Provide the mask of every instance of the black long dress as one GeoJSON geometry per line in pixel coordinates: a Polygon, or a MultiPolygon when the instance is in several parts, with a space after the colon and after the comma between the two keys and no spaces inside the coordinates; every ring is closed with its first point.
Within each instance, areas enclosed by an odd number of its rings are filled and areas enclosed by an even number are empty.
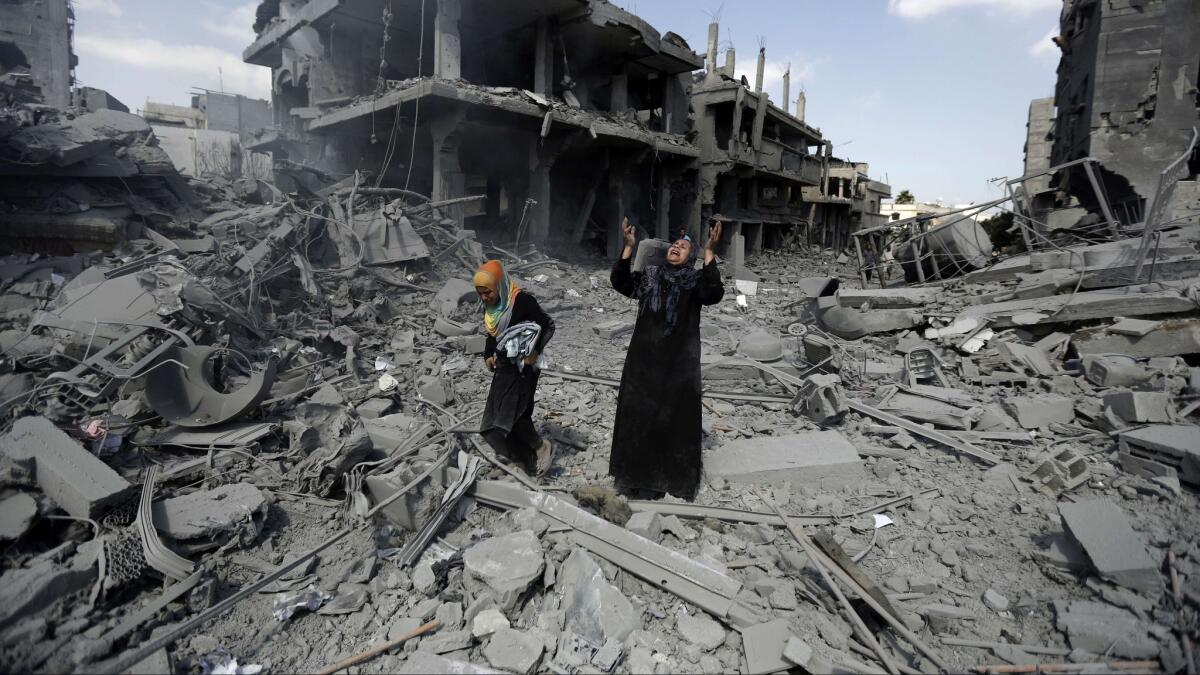
{"type": "MultiPolygon", "coordinates": [[[[701,477],[701,387],[699,325],[701,306],[717,304],[723,298],[724,288],[717,265],[713,262],[704,266],[700,279],[692,289],[682,291],[678,303],[676,324],[670,335],[665,335],[665,300],[659,303],[660,311],[651,311],[646,298],[639,299],[639,314],[625,361],[617,404],[609,471],[621,489],[641,489],[668,493],[689,500],[695,497],[701,477]]],[[[610,280],[615,290],[628,297],[634,297],[643,273],[631,273],[631,260],[623,259],[614,264],[610,280]]]]}
{"type": "MultiPolygon", "coordinates": [[[[480,429],[485,440],[499,453],[524,464],[528,467],[532,466],[534,454],[542,442],[532,422],[535,395],[540,371],[527,365],[522,371],[508,358],[496,354],[497,342],[495,337],[488,335],[483,358],[497,356],[494,372],[480,429]]],[[[555,332],[555,323],[541,308],[534,296],[523,291],[515,297],[509,326],[513,326],[526,321],[537,323],[542,329],[534,349],[540,354],[555,332]]]]}

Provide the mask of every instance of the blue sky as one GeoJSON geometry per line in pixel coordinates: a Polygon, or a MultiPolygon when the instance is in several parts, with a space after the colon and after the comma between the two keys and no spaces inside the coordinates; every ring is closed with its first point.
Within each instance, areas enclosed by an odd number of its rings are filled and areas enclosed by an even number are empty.
{"type": "MultiPolygon", "coordinates": [[[[715,14],[721,21],[721,50],[732,43],[738,50],[738,71],[752,81],[759,42],[767,48],[766,87],[778,104],[783,70],[790,64],[793,93],[802,84],[807,94],[806,121],[820,128],[842,158],[870,162],[872,174],[891,183],[895,194],[906,188],[921,200],[942,199],[950,203],[981,201],[1000,195],[989,178],[1020,175],[1028,101],[1053,94],[1058,52],[1049,39],[1056,31],[1060,0],[738,0],[616,0],[617,4],[638,14],[662,32],[678,32],[700,54],[706,50],[707,25],[715,14]]],[[[76,0],[76,50],[81,61],[77,73],[85,85],[104,88],[135,110],[148,100],[186,104],[193,86],[268,97],[269,70],[241,63],[240,52],[254,37],[251,29],[256,3],[239,0],[76,0]]]]}

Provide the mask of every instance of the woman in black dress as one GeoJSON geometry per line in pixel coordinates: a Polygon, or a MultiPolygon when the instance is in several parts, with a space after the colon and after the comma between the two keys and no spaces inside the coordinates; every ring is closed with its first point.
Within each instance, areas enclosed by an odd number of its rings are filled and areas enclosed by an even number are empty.
{"type": "Polygon", "coordinates": [[[540,438],[532,421],[534,398],[539,376],[538,358],[555,332],[555,322],[543,311],[535,298],[511,281],[499,261],[491,260],[480,266],[474,276],[473,282],[484,305],[484,323],[488,333],[484,356],[486,367],[494,372],[481,425],[481,433],[490,446],[502,457],[520,463],[530,475],[542,476],[549,471],[553,457],[553,444],[540,438]]]}
{"type": "Polygon", "coordinates": [[[636,274],[630,270],[635,241],[634,230],[626,217],[622,225],[626,245],[611,274],[611,283],[618,293],[638,300],[638,317],[626,359],[619,391],[609,470],[622,492],[645,491],[671,494],[689,500],[694,499],[701,478],[701,390],[699,324],[701,306],[717,304],[723,298],[724,288],[712,249],[721,238],[721,222],[713,221],[704,251],[704,266],[696,270],[697,247],[689,236],[683,235],[668,248],[665,266],[651,266],[636,274]]]}

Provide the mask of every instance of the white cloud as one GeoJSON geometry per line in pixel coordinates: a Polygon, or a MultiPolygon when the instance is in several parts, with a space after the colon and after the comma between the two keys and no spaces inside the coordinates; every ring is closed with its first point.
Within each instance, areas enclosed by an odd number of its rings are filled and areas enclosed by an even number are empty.
{"type": "Polygon", "coordinates": [[[107,60],[129,67],[175,73],[190,76],[190,80],[181,81],[181,88],[199,86],[215,90],[223,87],[225,91],[261,98],[269,98],[271,79],[271,69],[243,63],[239,55],[206,45],[168,44],[149,38],[124,38],[82,34],[75,38],[75,47],[82,57],[107,60]]]}
{"type": "Polygon", "coordinates": [[[91,12],[116,17],[120,17],[123,13],[122,9],[115,0],[74,0],[74,7],[84,12],[91,12]]]}
{"type": "Polygon", "coordinates": [[[1059,35],[1059,28],[1053,28],[1044,36],[1030,46],[1028,51],[1031,56],[1041,59],[1046,58],[1057,58],[1059,54],[1059,49],[1052,39],[1059,35]]]}
{"type": "Polygon", "coordinates": [[[1024,15],[1039,11],[1061,8],[1061,0],[888,0],[888,12],[909,19],[921,19],[950,10],[962,8],[984,8],[1024,15]]]}
{"type": "Polygon", "coordinates": [[[253,28],[256,18],[256,8],[259,2],[250,2],[225,13],[219,20],[206,19],[201,22],[201,26],[210,32],[230,39],[244,46],[251,44],[256,38],[253,28]]]}

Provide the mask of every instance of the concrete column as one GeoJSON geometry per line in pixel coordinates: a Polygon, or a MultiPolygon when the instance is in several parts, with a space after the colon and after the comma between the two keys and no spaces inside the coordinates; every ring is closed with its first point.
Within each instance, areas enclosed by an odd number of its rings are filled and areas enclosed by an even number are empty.
{"type": "MultiPolygon", "coordinates": [[[[459,160],[459,138],[456,132],[465,113],[461,110],[454,113],[436,118],[429,125],[433,143],[433,169],[431,197],[433,201],[453,199],[465,196],[465,179],[459,160]]],[[[451,205],[445,211],[461,230],[463,223],[463,210],[461,205],[451,205]]]]}
{"type": "Polygon", "coordinates": [[[610,104],[610,111],[614,113],[618,113],[625,110],[629,107],[628,100],[628,75],[623,69],[622,72],[612,76],[610,88],[611,93],[610,104]]]}
{"type": "Polygon", "coordinates": [[[614,164],[614,168],[609,175],[609,190],[613,205],[611,211],[612,215],[608,224],[606,241],[607,253],[610,260],[616,260],[619,256],[624,245],[624,240],[621,231],[621,221],[626,214],[626,207],[623,190],[625,177],[625,170],[619,169],[614,164]]]}
{"type": "Polygon", "coordinates": [[[553,45],[551,39],[549,27],[549,18],[542,17],[537,20],[537,30],[535,58],[534,89],[536,93],[546,96],[550,96],[553,88],[553,68],[554,64],[553,45]]]}
{"type": "Polygon", "coordinates": [[[675,174],[666,170],[659,170],[658,175],[658,192],[656,208],[656,218],[655,237],[664,240],[670,240],[673,235],[670,231],[671,182],[675,174]]]}
{"type": "Polygon", "coordinates": [[[725,57],[725,62],[724,71],[725,75],[731,79],[735,79],[736,63],[736,53],[735,48],[731,46],[726,52],[725,57]]]}
{"type": "Polygon", "coordinates": [[[745,245],[747,253],[757,253],[761,251],[763,247],[763,243],[765,224],[762,223],[748,225],[745,234],[745,245]]]}
{"type": "Polygon", "coordinates": [[[763,88],[765,64],[765,47],[759,49],[759,52],[757,62],[755,85],[755,93],[761,93],[763,88]]]}
{"type": "Polygon", "coordinates": [[[761,144],[766,112],[769,106],[770,101],[769,96],[766,92],[760,92],[758,99],[755,119],[752,131],[751,145],[755,151],[761,150],[761,144]]]}
{"type": "Polygon", "coordinates": [[[716,22],[711,22],[708,28],[708,39],[706,65],[707,72],[711,74],[715,73],[717,68],[717,48],[719,33],[719,24],[716,22]]]}
{"type": "Polygon", "coordinates": [[[551,203],[551,176],[552,162],[538,164],[531,174],[530,198],[538,202],[530,206],[521,242],[530,242],[538,245],[543,244],[547,241],[549,234],[551,203]]]}
{"type": "Polygon", "coordinates": [[[802,89],[798,94],[796,102],[796,111],[795,116],[799,121],[803,122],[805,118],[806,106],[806,94],[802,89]]]}
{"type": "Polygon", "coordinates": [[[785,113],[788,112],[787,109],[790,99],[790,67],[782,76],[782,97],[781,102],[785,113]]]}
{"type": "Polygon", "coordinates": [[[461,79],[461,40],[459,28],[459,22],[461,15],[461,0],[437,0],[437,12],[434,23],[434,76],[443,79],[461,79]]]}

